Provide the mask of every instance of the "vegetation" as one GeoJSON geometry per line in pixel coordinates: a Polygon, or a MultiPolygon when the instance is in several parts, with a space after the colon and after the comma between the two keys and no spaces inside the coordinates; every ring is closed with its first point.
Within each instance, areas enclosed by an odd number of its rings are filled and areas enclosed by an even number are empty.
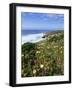
{"type": "Polygon", "coordinates": [[[22,77],[26,77],[41,76],[55,76],[64,75],[64,32],[62,31],[59,31],[57,32],[44,33],[46,34],[41,38],[44,38],[43,41],[40,41],[36,43],[24,43],[22,46],[22,55],[21,68],[22,66],[21,71],[22,71],[21,74],[22,77]]]}

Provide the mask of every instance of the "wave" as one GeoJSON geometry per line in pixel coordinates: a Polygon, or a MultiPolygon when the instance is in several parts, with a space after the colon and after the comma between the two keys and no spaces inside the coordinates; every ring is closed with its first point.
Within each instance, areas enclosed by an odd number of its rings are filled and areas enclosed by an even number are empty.
{"type": "Polygon", "coordinates": [[[41,38],[44,36],[44,33],[40,33],[38,34],[34,34],[26,35],[22,36],[22,44],[29,42],[31,43],[35,43],[43,40],[45,38],[41,38]]]}

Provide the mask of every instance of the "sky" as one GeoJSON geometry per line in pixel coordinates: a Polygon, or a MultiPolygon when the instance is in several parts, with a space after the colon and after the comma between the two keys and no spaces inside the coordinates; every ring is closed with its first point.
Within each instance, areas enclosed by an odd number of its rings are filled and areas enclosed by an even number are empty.
{"type": "Polygon", "coordinates": [[[21,28],[22,38],[22,42],[25,42],[23,43],[28,42],[39,41],[39,39],[42,40],[40,37],[42,36],[42,33],[50,31],[59,30],[63,29],[62,30],[64,29],[64,15],[63,14],[59,14],[47,13],[38,13],[26,12],[22,12],[21,15],[21,28]],[[31,38],[28,38],[29,37],[31,38]]]}

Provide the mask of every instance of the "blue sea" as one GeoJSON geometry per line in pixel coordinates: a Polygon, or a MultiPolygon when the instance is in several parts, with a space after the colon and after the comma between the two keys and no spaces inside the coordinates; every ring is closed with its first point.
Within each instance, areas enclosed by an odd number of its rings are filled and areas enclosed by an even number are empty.
{"type": "Polygon", "coordinates": [[[36,34],[48,32],[57,31],[55,30],[21,30],[22,37],[23,35],[36,34]]]}

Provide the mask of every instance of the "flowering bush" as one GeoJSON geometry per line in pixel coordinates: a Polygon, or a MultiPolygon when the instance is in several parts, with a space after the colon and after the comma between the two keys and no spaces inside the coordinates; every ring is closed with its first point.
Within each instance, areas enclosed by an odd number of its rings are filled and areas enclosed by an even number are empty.
{"type": "Polygon", "coordinates": [[[47,36],[46,35],[45,40],[37,42],[38,43],[24,43],[22,46],[22,53],[21,68],[22,66],[21,71],[22,71],[21,75],[22,77],[26,77],[41,76],[53,76],[64,75],[64,35],[63,31],[59,33],[53,33],[53,35],[51,34],[49,35],[48,33],[47,36]]]}

